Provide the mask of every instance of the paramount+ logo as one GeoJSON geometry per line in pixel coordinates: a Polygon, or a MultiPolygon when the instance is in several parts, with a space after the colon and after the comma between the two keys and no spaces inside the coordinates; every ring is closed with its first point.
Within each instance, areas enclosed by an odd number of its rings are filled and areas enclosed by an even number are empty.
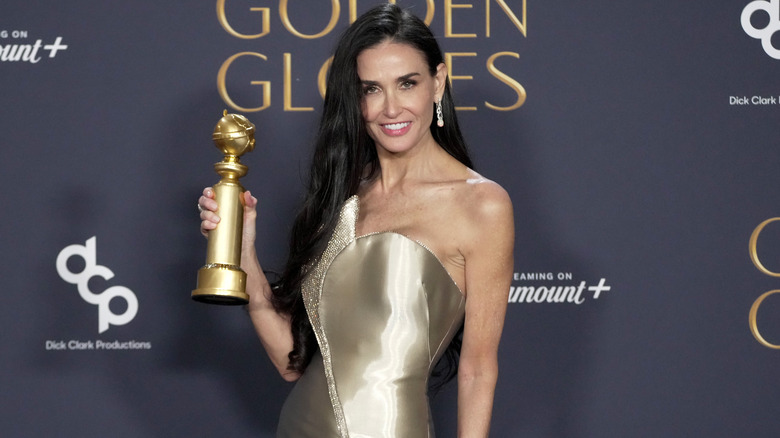
{"type": "Polygon", "coordinates": [[[767,55],[775,59],[780,60],[780,49],[776,48],[772,43],[772,38],[780,29],[780,0],[756,0],[749,3],[743,10],[741,16],[741,24],[743,29],[750,37],[761,40],[762,46],[767,55]],[[768,15],[768,25],[758,28],[753,24],[754,15],[758,20],[764,21],[759,18],[765,14],[768,15]]]}
{"type": "Polygon", "coordinates": [[[88,286],[91,278],[100,277],[107,281],[114,277],[113,272],[105,266],[97,265],[96,258],[96,237],[94,236],[85,241],[85,245],[74,244],[68,246],[61,250],[56,259],[56,268],[59,275],[64,281],[76,285],[81,298],[88,303],[98,307],[99,334],[107,331],[110,325],[124,325],[132,321],[138,310],[138,301],[136,296],[129,288],[122,286],[112,286],[100,293],[93,293],[88,286]],[[81,257],[84,263],[84,269],[80,272],[72,272],[68,266],[68,260],[75,256],[81,257]],[[126,303],[126,310],[120,314],[113,313],[110,307],[110,302],[116,298],[122,298],[126,303]]]}

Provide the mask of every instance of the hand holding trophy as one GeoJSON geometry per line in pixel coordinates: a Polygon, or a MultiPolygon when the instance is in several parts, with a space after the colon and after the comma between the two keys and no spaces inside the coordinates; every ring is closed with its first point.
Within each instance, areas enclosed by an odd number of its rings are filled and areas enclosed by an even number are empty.
{"type": "Polygon", "coordinates": [[[206,263],[198,272],[196,289],[192,291],[192,300],[213,304],[239,305],[248,303],[249,298],[246,292],[246,273],[240,268],[240,264],[243,224],[243,211],[242,194],[244,190],[238,179],[247,174],[248,167],[240,163],[240,156],[254,149],[255,143],[255,126],[242,115],[230,114],[225,110],[222,117],[217,124],[212,137],[216,147],[222,151],[225,156],[223,161],[214,164],[214,169],[223,178],[213,187],[215,199],[219,204],[220,224],[214,229],[209,231],[206,263]]]}

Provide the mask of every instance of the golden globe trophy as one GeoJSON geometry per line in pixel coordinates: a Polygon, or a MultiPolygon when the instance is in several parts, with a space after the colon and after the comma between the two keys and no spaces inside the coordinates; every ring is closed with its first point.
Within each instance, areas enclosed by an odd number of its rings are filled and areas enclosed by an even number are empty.
{"type": "Polygon", "coordinates": [[[240,267],[243,225],[243,188],[239,182],[239,178],[247,174],[248,167],[240,163],[240,156],[254,148],[255,142],[254,135],[256,127],[242,115],[230,114],[225,110],[222,117],[217,124],[212,137],[217,147],[225,155],[224,160],[214,165],[215,170],[222,178],[213,188],[216,200],[219,204],[220,224],[213,230],[209,231],[206,263],[198,272],[196,289],[192,291],[192,299],[210,304],[237,305],[248,303],[249,298],[246,292],[246,274],[240,267]]]}

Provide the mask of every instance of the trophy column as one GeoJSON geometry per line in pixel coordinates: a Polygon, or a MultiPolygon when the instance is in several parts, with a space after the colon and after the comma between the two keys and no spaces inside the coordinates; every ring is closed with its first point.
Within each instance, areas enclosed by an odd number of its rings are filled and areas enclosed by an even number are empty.
{"type": "Polygon", "coordinates": [[[212,137],[217,148],[221,150],[225,156],[222,162],[214,164],[214,169],[223,178],[213,187],[216,201],[219,205],[220,222],[214,230],[209,231],[206,263],[198,272],[196,289],[192,291],[192,299],[210,304],[237,305],[248,303],[249,298],[246,292],[246,273],[240,268],[240,264],[243,224],[243,207],[242,196],[244,189],[238,180],[248,172],[248,167],[240,163],[240,156],[254,148],[254,125],[241,115],[231,114],[224,111],[223,116],[217,124],[212,137]]]}

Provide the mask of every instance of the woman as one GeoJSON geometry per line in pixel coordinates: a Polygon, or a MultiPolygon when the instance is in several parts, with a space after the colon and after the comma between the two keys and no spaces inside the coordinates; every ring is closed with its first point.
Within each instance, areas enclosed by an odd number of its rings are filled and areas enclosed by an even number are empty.
{"type": "MultiPolygon", "coordinates": [[[[264,347],[284,379],[298,382],[283,407],[278,432],[279,437],[433,437],[426,390],[431,370],[462,326],[462,343],[458,364],[458,430],[461,437],[487,437],[497,376],[497,351],[505,314],[513,262],[514,229],[510,197],[501,187],[473,171],[456,119],[442,54],[431,32],[421,20],[389,3],[372,9],[352,24],[339,41],[332,65],[314,153],[307,196],[292,230],[289,259],[279,282],[270,285],[256,257],[254,245],[257,200],[245,191],[245,218],[242,265],[248,276],[249,312],[264,347]]],[[[199,200],[203,233],[215,228],[219,220],[212,189],[207,188],[199,200]]]]}

